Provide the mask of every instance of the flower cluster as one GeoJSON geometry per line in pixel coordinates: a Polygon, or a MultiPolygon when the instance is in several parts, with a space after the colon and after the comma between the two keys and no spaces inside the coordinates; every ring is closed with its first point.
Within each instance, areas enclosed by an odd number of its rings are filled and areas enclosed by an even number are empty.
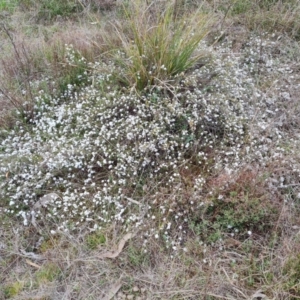
{"type": "MultiPolygon", "coordinates": [[[[213,50],[211,61],[206,66],[189,72],[182,77],[175,78],[171,86],[156,86],[138,95],[120,88],[114,80],[114,70],[121,70],[111,62],[106,63],[98,62],[90,66],[89,84],[79,90],[71,85],[61,97],[50,99],[41,93],[36,97],[35,118],[30,125],[19,122],[15,130],[1,135],[0,169],[2,174],[0,196],[8,205],[7,212],[23,216],[25,225],[33,220],[54,219],[57,229],[68,230],[88,222],[93,229],[114,222],[122,223],[125,228],[146,226],[147,235],[162,236],[173,248],[182,242],[182,235],[178,234],[178,241],[171,240],[171,230],[185,232],[189,215],[203,205],[202,196],[207,176],[223,169],[234,170],[255,157],[262,157],[263,150],[261,141],[257,141],[257,135],[252,133],[253,128],[264,127],[264,118],[257,114],[257,106],[266,109],[266,105],[252,101],[265,93],[257,87],[253,74],[256,64],[253,51],[246,48],[240,57],[229,53],[229,48],[222,46],[213,50]],[[44,205],[35,205],[49,193],[56,194],[44,205]],[[149,230],[146,219],[156,225],[149,230]],[[254,126],[252,122],[255,113],[258,119],[254,126]]],[[[270,72],[275,63],[271,57],[264,57],[266,69],[270,72]]],[[[74,57],[69,55],[70,63],[74,57]]]]}

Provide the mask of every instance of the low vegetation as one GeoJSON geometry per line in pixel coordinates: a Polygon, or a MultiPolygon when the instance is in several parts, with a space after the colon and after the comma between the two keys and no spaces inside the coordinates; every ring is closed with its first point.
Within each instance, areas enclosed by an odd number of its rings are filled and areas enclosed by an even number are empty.
{"type": "Polygon", "coordinates": [[[0,299],[296,299],[300,299],[299,262],[299,210],[300,206],[299,123],[299,38],[300,22],[297,12],[300,8],[297,1],[115,1],[54,1],[0,0],[0,108],[0,211],[1,220],[0,299]]]}

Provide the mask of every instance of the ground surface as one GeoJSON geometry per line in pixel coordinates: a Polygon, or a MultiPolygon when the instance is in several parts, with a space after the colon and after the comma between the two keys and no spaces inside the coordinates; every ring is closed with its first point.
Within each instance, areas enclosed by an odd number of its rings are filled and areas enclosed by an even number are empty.
{"type": "Polygon", "coordinates": [[[0,1],[0,104],[0,212],[1,216],[0,243],[0,299],[262,299],[300,299],[300,105],[300,35],[299,4],[294,1],[177,1],[170,11],[166,10],[165,1],[147,2],[139,1],[134,5],[119,1],[29,1],[0,1]],[[193,39],[199,37],[192,54],[198,58],[190,64],[183,63],[193,39]],[[158,16],[165,13],[165,23],[158,16]]]}

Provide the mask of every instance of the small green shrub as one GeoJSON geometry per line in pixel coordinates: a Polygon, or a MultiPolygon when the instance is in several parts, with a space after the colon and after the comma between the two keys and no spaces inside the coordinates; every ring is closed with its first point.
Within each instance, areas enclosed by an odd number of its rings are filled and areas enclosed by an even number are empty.
{"type": "Polygon", "coordinates": [[[144,249],[136,247],[137,246],[131,245],[130,245],[127,250],[128,259],[130,264],[133,266],[131,267],[141,267],[146,265],[149,264],[149,254],[147,253],[145,253],[144,249]]]}
{"type": "Polygon", "coordinates": [[[86,243],[89,249],[93,250],[97,248],[100,244],[101,245],[105,244],[106,240],[106,239],[105,235],[102,232],[98,231],[100,232],[95,232],[88,235],[86,239],[86,243]]]}
{"type": "Polygon", "coordinates": [[[232,15],[236,15],[245,13],[250,10],[252,6],[250,1],[247,1],[242,0],[238,1],[234,1],[232,8],[232,12],[231,10],[232,15]]]}
{"type": "Polygon", "coordinates": [[[43,266],[40,270],[38,270],[35,274],[36,281],[38,284],[39,285],[54,281],[54,280],[58,278],[58,277],[61,273],[61,270],[56,264],[52,263],[47,263],[47,264],[43,266]]]}
{"type": "Polygon", "coordinates": [[[255,174],[241,172],[240,176],[235,183],[231,185],[225,190],[215,192],[210,203],[203,206],[199,211],[198,219],[192,221],[190,227],[206,242],[213,243],[222,238],[226,235],[230,234],[238,239],[243,240],[253,233],[258,234],[263,234],[266,238],[270,235],[272,227],[278,216],[278,211],[275,203],[271,201],[263,194],[260,185],[263,184],[255,179],[255,174]]]}
{"type": "Polygon", "coordinates": [[[300,295],[300,254],[299,254],[295,257],[293,257],[288,260],[285,264],[284,268],[283,269],[283,273],[286,277],[287,279],[285,285],[285,289],[292,295],[296,297],[291,297],[290,299],[294,300],[299,299],[300,295]]]}
{"type": "Polygon", "coordinates": [[[82,9],[83,8],[79,5],[79,2],[70,0],[63,1],[57,0],[41,0],[39,4],[38,11],[39,9],[38,16],[37,15],[38,20],[42,20],[49,21],[54,19],[58,16],[65,17],[63,18],[68,17],[82,9]]]}
{"type": "Polygon", "coordinates": [[[63,65],[64,70],[61,72],[61,76],[57,80],[60,95],[68,90],[70,85],[75,86],[73,87],[78,87],[82,86],[87,83],[88,79],[87,72],[88,74],[88,68],[86,59],[77,51],[73,47],[72,45],[67,45],[65,52],[65,61],[63,65]]]}
{"type": "Polygon", "coordinates": [[[18,4],[18,0],[0,0],[0,12],[4,11],[13,12],[17,6],[18,4]]]}
{"type": "Polygon", "coordinates": [[[22,290],[24,286],[24,283],[22,282],[17,281],[15,282],[14,282],[5,286],[4,289],[4,293],[5,299],[9,299],[14,297],[18,295],[22,290]]]}

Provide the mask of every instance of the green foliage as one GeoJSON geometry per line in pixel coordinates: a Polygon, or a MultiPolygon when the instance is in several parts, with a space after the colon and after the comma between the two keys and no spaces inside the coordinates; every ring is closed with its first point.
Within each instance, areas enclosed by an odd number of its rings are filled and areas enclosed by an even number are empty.
{"type": "Polygon", "coordinates": [[[95,232],[87,236],[86,241],[86,243],[89,249],[93,250],[97,248],[100,244],[101,245],[105,244],[106,240],[106,239],[105,235],[102,232],[98,231],[100,232],[95,232]]]}
{"type": "Polygon", "coordinates": [[[24,283],[22,282],[17,281],[12,283],[11,283],[5,286],[4,289],[4,293],[5,299],[13,298],[14,297],[18,295],[22,290],[24,286],[24,283]]]}
{"type": "MultiPolygon", "coordinates": [[[[252,13],[258,9],[261,9],[268,10],[275,6],[279,4],[279,0],[258,0],[254,1],[250,0],[232,0],[230,10],[231,8],[231,14],[234,15],[249,13],[249,12],[252,13]]],[[[293,1],[285,1],[291,3],[285,3],[291,5],[295,2],[293,1]]]]}
{"type": "Polygon", "coordinates": [[[142,248],[138,248],[133,245],[130,245],[127,250],[128,259],[130,264],[134,267],[141,267],[147,265],[149,262],[149,254],[145,253],[143,249],[142,248]]]}
{"type": "Polygon", "coordinates": [[[207,33],[208,17],[199,10],[191,15],[177,17],[174,11],[174,5],[168,5],[163,12],[152,11],[143,1],[134,1],[124,8],[126,18],[128,22],[130,34],[126,33],[120,28],[115,27],[123,46],[116,56],[117,61],[125,71],[125,76],[122,77],[122,81],[128,85],[133,86],[138,90],[142,90],[148,85],[153,85],[165,80],[169,79],[189,69],[203,54],[192,56],[201,41],[207,33]]]}
{"type": "Polygon", "coordinates": [[[6,10],[11,11],[18,7],[21,11],[28,12],[28,10],[35,12],[35,16],[37,21],[50,21],[54,20],[59,16],[63,18],[67,18],[73,16],[77,13],[82,11],[83,7],[80,3],[80,1],[74,0],[67,0],[63,1],[57,0],[40,0],[36,1],[32,0],[0,0],[0,10],[6,10]]]}
{"type": "Polygon", "coordinates": [[[296,297],[293,297],[289,298],[293,300],[299,299],[300,295],[300,253],[296,256],[291,258],[286,262],[283,270],[283,274],[285,275],[287,279],[285,285],[285,289],[292,295],[296,297]]]}
{"type": "Polygon", "coordinates": [[[41,243],[41,244],[39,248],[39,252],[44,253],[45,253],[50,250],[56,247],[57,247],[57,246],[59,242],[57,238],[53,237],[46,239],[41,243]]]}
{"type": "Polygon", "coordinates": [[[238,0],[239,1],[234,1],[231,12],[233,15],[237,15],[240,14],[245,13],[250,10],[252,6],[250,1],[238,0]]]}
{"type": "Polygon", "coordinates": [[[51,78],[56,80],[53,82],[45,81],[41,81],[39,85],[45,92],[55,97],[63,94],[68,90],[70,85],[72,85],[74,91],[74,87],[80,87],[85,85],[88,81],[88,70],[89,70],[87,61],[83,55],[71,45],[64,45],[59,41],[49,47],[45,47],[44,49],[40,49],[40,51],[45,57],[44,59],[46,64],[49,66],[49,70],[44,70],[45,75],[47,74],[51,78]]]}
{"type": "Polygon", "coordinates": [[[0,0],[0,12],[4,11],[13,12],[17,6],[18,4],[18,0],[0,0]]]}
{"type": "Polygon", "coordinates": [[[213,243],[224,236],[224,234],[234,234],[235,238],[243,240],[249,237],[248,232],[259,234],[264,234],[269,233],[273,223],[276,219],[278,215],[278,211],[273,203],[264,197],[257,191],[250,187],[244,181],[244,185],[239,187],[235,186],[236,190],[230,190],[225,192],[224,195],[217,195],[213,197],[211,203],[205,205],[199,209],[198,218],[192,220],[190,227],[206,242],[213,243]]]}
{"type": "Polygon", "coordinates": [[[64,17],[68,17],[77,12],[81,9],[81,6],[79,6],[77,1],[71,0],[62,1],[58,0],[41,0],[39,4],[38,3],[39,7],[38,20],[52,20],[56,18],[58,16],[64,17]]]}
{"type": "Polygon", "coordinates": [[[58,277],[61,273],[61,270],[56,264],[52,263],[46,263],[41,269],[37,271],[35,275],[36,281],[38,284],[39,285],[54,281],[54,280],[58,278],[58,277]]]}
{"type": "Polygon", "coordinates": [[[232,197],[227,203],[220,200],[216,200],[213,206],[207,211],[209,218],[213,218],[216,212],[215,220],[218,228],[225,230],[229,225],[239,230],[247,230],[247,228],[252,229],[256,228],[260,231],[262,231],[266,225],[263,221],[266,215],[266,211],[262,209],[259,204],[260,200],[258,199],[249,199],[246,194],[244,198],[238,199],[232,197]],[[235,209],[238,205],[242,209],[240,210],[235,209]]]}

